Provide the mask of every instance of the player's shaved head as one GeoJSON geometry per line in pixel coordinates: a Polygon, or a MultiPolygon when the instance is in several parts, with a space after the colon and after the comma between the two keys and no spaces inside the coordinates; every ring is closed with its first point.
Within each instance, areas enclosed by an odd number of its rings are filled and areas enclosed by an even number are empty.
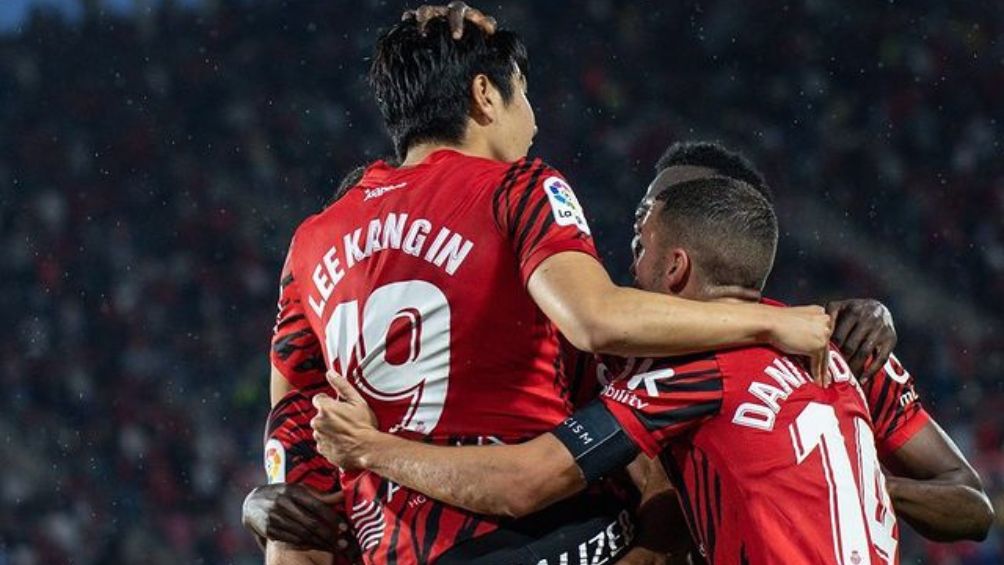
{"type": "Polygon", "coordinates": [[[657,196],[651,213],[657,216],[657,239],[661,249],[681,248],[687,251],[700,277],[706,284],[726,286],[731,285],[761,290],[772,268],[778,239],[778,223],[772,204],[758,191],[747,183],[726,177],[703,177],[667,186],[657,196]]]}
{"type": "Polygon", "coordinates": [[[528,61],[524,44],[515,33],[501,29],[490,35],[476,25],[466,21],[462,39],[453,39],[449,24],[445,18],[431,19],[422,31],[412,17],[397,24],[378,38],[369,77],[371,86],[398,156],[403,158],[410,147],[417,143],[428,141],[458,143],[463,140],[472,103],[471,86],[476,75],[483,74],[497,89],[507,105],[515,93],[514,77],[526,74],[528,61]]]}

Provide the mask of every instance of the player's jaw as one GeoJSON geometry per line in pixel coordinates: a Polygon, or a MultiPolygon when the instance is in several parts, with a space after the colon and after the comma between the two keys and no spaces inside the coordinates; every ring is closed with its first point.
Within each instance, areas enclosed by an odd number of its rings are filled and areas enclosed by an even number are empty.
{"type": "Polygon", "coordinates": [[[669,294],[674,294],[671,282],[667,272],[667,250],[656,231],[654,218],[658,213],[659,203],[647,199],[639,206],[634,227],[635,235],[632,241],[632,249],[633,261],[630,269],[637,287],[645,291],[669,294]]]}

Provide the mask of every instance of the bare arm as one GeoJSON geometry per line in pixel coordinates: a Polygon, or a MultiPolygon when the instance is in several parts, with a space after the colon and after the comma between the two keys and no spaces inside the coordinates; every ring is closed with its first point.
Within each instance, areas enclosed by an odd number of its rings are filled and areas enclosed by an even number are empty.
{"type": "Polygon", "coordinates": [[[276,403],[292,390],[292,386],[289,382],[276,367],[273,363],[270,366],[271,371],[270,376],[270,406],[275,407],[276,403]]]}
{"type": "Polygon", "coordinates": [[[309,550],[299,549],[286,543],[269,541],[265,550],[265,561],[266,565],[333,565],[335,556],[331,553],[315,550],[309,550]]]}
{"type": "Polygon", "coordinates": [[[586,481],[571,455],[553,434],[545,434],[523,444],[487,446],[443,447],[407,440],[376,430],[371,412],[358,392],[342,377],[330,379],[341,397],[337,401],[323,394],[313,398],[319,414],[311,421],[319,453],[346,470],[365,468],[402,485],[452,505],[478,513],[514,517],[527,515],[580,491],[586,486],[586,481]]]}
{"type": "Polygon", "coordinates": [[[584,253],[565,252],[556,254],[542,262],[528,279],[528,290],[538,305],[572,343],[581,350],[627,356],[668,356],[756,343],[769,343],[791,353],[808,355],[816,353],[821,367],[830,333],[830,320],[821,307],[777,308],[756,304],[730,304],[692,301],[615,285],[598,261],[584,253]]]}
{"type": "Polygon", "coordinates": [[[994,519],[993,508],[976,473],[951,439],[935,422],[931,421],[907,443],[891,455],[888,465],[904,476],[887,477],[887,485],[896,512],[921,534],[934,541],[984,540],[994,519]]]}
{"type": "Polygon", "coordinates": [[[360,454],[360,465],[389,479],[452,505],[480,513],[517,517],[528,515],[581,491],[587,484],[569,452],[552,434],[546,434],[522,444],[490,446],[444,447],[409,441],[376,431],[380,435],[367,443],[368,449],[360,454]]]}

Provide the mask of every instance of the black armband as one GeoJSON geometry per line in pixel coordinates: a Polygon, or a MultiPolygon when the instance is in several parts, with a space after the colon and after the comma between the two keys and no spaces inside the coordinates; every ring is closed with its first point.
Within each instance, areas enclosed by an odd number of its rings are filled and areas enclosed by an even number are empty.
{"type": "Polygon", "coordinates": [[[633,460],[640,450],[628,436],[615,418],[599,400],[595,400],[574,413],[551,432],[570,452],[583,473],[587,482],[593,482],[609,472],[624,467],[633,460]]]}

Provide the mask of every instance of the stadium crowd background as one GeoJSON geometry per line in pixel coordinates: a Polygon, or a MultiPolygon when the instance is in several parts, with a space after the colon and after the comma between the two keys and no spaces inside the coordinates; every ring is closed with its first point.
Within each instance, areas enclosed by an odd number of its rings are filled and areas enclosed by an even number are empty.
{"type": "MultiPolygon", "coordinates": [[[[278,273],[289,237],[297,222],[320,207],[345,172],[390,150],[363,78],[374,35],[406,6],[396,2],[147,2],[134,12],[106,13],[92,0],[70,18],[56,11],[37,11],[0,37],[0,299],[7,335],[0,344],[2,479],[0,483],[0,563],[256,563],[261,555],[239,522],[240,502],[250,487],[261,482],[261,432],[267,404],[267,344],[274,317],[278,273]]],[[[698,4],[594,1],[483,4],[479,6],[525,35],[531,54],[530,93],[541,129],[533,151],[566,173],[590,214],[594,232],[612,272],[627,273],[632,211],[667,143],[683,139],[719,139],[750,154],[775,188],[784,240],[769,294],[795,303],[869,295],[885,300],[898,320],[899,356],[918,378],[923,400],[973,461],[1004,516],[1004,397],[1001,320],[1004,316],[1004,156],[1001,145],[1004,84],[1004,7],[994,2],[849,3],[824,0],[761,7],[742,0],[715,0],[698,4]]],[[[984,544],[933,545],[908,534],[901,545],[905,563],[1004,563],[1004,538],[998,525],[984,544]]]]}

